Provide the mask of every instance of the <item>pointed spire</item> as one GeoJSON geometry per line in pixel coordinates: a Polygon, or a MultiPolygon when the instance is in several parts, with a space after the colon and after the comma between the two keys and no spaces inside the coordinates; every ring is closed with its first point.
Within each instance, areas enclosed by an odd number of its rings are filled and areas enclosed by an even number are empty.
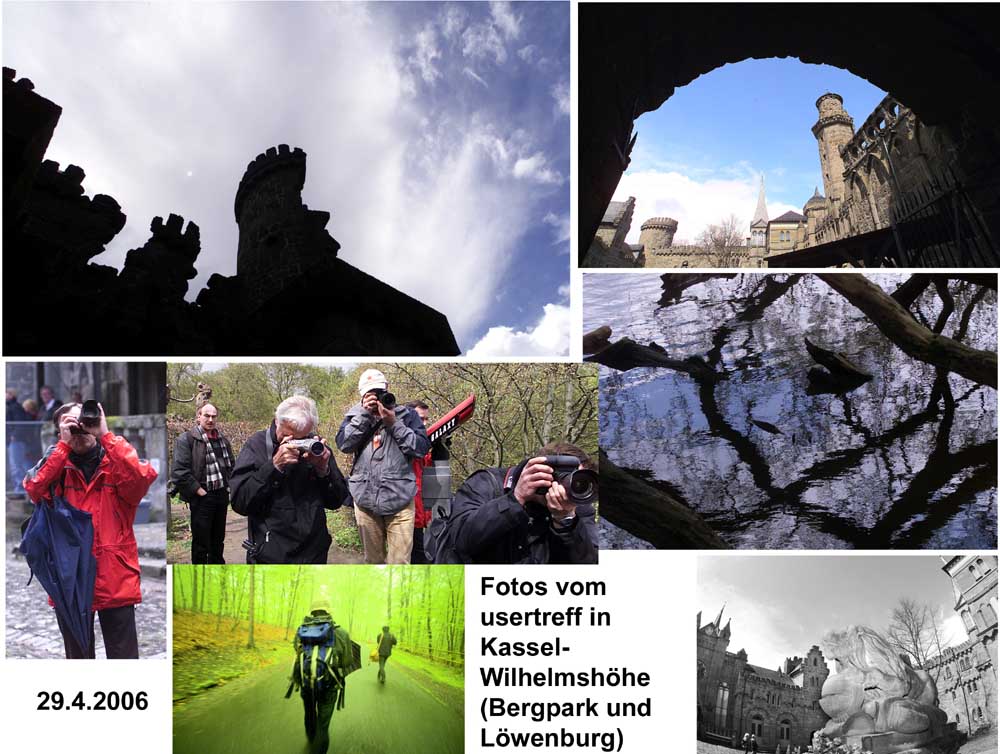
{"type": "Polygon", "coordinates": [[[761,174],[759,193],[755,213],[751,225],[752,226],[760,224],[767,224],[769,218],[768,217],[765,198],[765,193],[764,176],[761,174]]]}
{"type": "Polygon", "coordinates": [[[716,628],[721,628],[721,621],[725,607],[725,603],[724,603],[716,619],[714,625],[715,623],[716,628]]]}

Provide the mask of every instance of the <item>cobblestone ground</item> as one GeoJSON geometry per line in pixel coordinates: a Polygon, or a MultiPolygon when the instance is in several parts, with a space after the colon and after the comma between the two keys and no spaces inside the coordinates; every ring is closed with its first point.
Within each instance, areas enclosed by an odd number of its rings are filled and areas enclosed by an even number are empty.
{"type": "MultiPolygon", "coordinates": [[[[64,648],[53,611],[48,605],[46,593],[36,579],[26,586],[30,576],[29,568],[23,558],[11,554],[18,540],[7,540],[6,545],[6,657],[11,658],[64,658],[64,648]]],[[[166,580],[152,578],[144,574],[141,582],[142,604],[135,606],[140,658],[166,658],[166,580]]],[[[104,658],[104,650],[99,621],[95,617],[96,657],[104,658]]]]}

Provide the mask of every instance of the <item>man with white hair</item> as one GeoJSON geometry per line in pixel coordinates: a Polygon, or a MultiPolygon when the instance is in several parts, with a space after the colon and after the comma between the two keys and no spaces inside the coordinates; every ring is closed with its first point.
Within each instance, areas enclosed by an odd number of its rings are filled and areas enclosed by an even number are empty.
{"type": "Polygon", "coordinates": [[[317,435],[319,420],[315,402],[306,396],[292,396],[278,405],[271,426],[251,436],[240,451],[231,479],[233,511],[248,517],[247,563],[326,564],[332,540],[327,528],[325,510],[338,508],[348,495],[347,486],[324,439],[317,435]]]}
{"type": "Polygon", "coordinates": [[[354,463],[349,481],[350,491],[354,501],[355,514],[365,552],[365,562],[369,564],[405,564],[410,562],[414,528],[414,500],[417,488],[412,462],[424,456],[431,448],[423,423],[411,408],[397,405],[384,374],[375,368],[364,371],[359,380],[360,401],[348,410],[336,437],[337,446],[344,452],[354,454],[354,463]]]}

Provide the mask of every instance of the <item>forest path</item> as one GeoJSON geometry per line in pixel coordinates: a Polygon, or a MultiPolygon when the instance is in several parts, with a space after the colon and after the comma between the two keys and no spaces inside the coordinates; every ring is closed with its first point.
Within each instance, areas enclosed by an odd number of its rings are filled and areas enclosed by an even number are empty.
{"type": "MultiPolygon", "coordinates": [[[[290,653],[273,665],[211,690],[174,708],[174,751],[180,754],[253,754],[266,751],[308,754],[309,749],[304,730],[302,702],[297,693],[284,700],[293,659],[290,653]]],[[[396,666],[391,657],[386,665],[387,681],[383,686],[377,682],[378,665],[363,657],[363,668],[348,675],[344,709],[335,711],[330,727],[330,752],[347,752],[354,754],[458,753],[463,751],[464,723],[462,711],[449,708],[429,694],[420,683],[396,666]]]]}

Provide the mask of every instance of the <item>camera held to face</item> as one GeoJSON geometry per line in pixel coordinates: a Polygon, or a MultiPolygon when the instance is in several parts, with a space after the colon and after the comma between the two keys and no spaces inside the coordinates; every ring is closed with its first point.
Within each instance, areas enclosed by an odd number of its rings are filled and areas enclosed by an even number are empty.
{"type": "Polygon", "coordinates": [[[322,456],[326,448],[323,442],[314,437],[313,438],[293,439],[287,441],[286,445],[295,448],[299,450],[300,455],[307,452],[315,456],[322,456]]]}
{"type": "Polygon", "coordinates": [[[382,406],[388,410],[394,410],[396,406],[396,397],[390,392],[382,388],[377,388],[371,391],[382,406]]]}
{"type": "Polygon", "coordinates": [[[79,435],[88,434],[87,430],[99,426],[101,418],[101,412],[99,404],[96,400],[87,400],[82,405],[80,414],[77,420],[79,426],[75,425],[70,427],[70,433],[79,435]]]}
{"type": "MultiPolygon", "coordinates": [[[[580,459],[574,456],[559,455],[545,457],[544,463],[552,468],[554,481],[558,482],[566,489],[570,499],[576,505],[595,502],[598,497],[598,486],[599,477],[596,471],[580,468],[580,459]]],[[[535,490],[535,494],[544,495],[549,491],[549,487],[540,487],[535,490]]]]}

